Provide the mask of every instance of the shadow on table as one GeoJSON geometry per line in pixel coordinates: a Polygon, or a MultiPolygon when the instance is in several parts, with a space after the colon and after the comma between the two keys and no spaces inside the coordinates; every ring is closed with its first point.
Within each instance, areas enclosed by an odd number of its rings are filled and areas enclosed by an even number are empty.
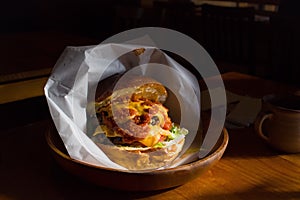
{"type": "MultiPolygon", "coordinates": [[[[58,165],[53,161],[51,168],[54,179],[53,179],[55,186],[59,192],[61,197],[64,199],[83,199],[87,198],[104,199],[129,199],[144,198],[155,195],[160,194],[172,190],[173,188],[155,191],[146,191],[140,192],[134,191],[125,191],[110,189],[111,188],[100,187],[96,185],[81,179],[66,172],[58,165]]],[[[128,184],[125,181],[124,184],[128,184]]]]}
{"type": "Polygon", "coordinates": [[[228,130],[229,134],[229,143],[226,150],[224,154],[224,157],[245,157],[243,158],[252,157],[262,157],[275,156],[283,153],[274,149],[270,146],[257,135],[253,129],[253,127],[248,127],[250,128],[246,128],[235,130],[228,130]]]}

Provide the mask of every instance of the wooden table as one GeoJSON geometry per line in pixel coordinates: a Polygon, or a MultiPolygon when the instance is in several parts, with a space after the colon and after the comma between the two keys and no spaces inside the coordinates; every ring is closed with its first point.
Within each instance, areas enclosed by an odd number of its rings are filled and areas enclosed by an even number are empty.
{"type": "MultiPolygon", "coordinates": [[[[34,121],[22,127],[15,127],[8,130],[2,130],[0,134],[0,199],[97,199],[165,199],[180,200],[201,199],[210,200],[227,199],[231,200],[288,199],[300,199],[300,154],[288,154],[277,152],[265,144],[254,132],[252,127],[233,130],[229,130],[230,141],[223,158],[206,173],[192,181],[176,188],[162,191],[146,192],[132,192],[116,191],[104,188],[100,188],[68,174],[59,167],[52,159],[44,138],[44,134],[50,119],[34,121]]],[[[238,93],[257,97],[274,92],[293,91],[298,88],[293,88],[254,77],[233,72],[224,74],[223,77],[227,90],[238,93]]]]}

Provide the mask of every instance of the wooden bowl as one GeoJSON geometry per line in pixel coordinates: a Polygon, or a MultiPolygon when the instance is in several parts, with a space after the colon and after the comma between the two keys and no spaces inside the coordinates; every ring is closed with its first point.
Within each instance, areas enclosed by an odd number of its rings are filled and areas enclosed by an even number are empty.
{"type": "Polygon", "coordinates": [[[55,129],[51,128],[46,133],[46,140],[55,159],[60,166],[68,172],[90,182],[100,186],[119,190],[136,191],[149,191],[166,189],[182,185],[194,179],[202,174],[206,171],[221,158],[228,144],[229,137],[226,129],[224,129],[214,149],[204,158],[191,163],[173,168],[141,173],[136,173],[111,169],[97,166],[76,160],[72,159],[68,154],[60,137],[55,129]]]}

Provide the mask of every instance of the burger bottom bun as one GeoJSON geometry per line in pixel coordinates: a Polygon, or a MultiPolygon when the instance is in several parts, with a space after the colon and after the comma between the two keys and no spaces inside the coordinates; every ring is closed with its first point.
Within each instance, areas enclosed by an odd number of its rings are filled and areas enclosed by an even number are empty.
{"type": "Polygon", "coordinates": [[[172,162],[178,155],[181,151],[184,144],[185,138],[183,138],[175,142],[170,143],[170,144],[163,148],[152,149],[142,150],[141,149],[137,150],[130,150],[120,147],[112,145],[105,145],[100,143],[96,143],[107,156],[114,162],[130,170],[148,170],[160,168],[166,166],[172,162]]]}

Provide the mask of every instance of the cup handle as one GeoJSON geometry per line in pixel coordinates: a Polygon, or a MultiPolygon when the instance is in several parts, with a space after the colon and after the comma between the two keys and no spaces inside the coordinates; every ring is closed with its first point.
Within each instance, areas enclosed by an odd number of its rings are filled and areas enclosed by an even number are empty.
{"type": "Polygon", "coordinates": [[[260,137],[266,141],[270,140],[269,139],[269,137],[268,137],[264,134],[262,130],[262,126],[265,120],[269,119],[273,117],[273,113],[268,113],[270,114],[265,114],[260,117],[257,121],[256,126],[255,124],[256,130],[256,131],[260,137]]]}

